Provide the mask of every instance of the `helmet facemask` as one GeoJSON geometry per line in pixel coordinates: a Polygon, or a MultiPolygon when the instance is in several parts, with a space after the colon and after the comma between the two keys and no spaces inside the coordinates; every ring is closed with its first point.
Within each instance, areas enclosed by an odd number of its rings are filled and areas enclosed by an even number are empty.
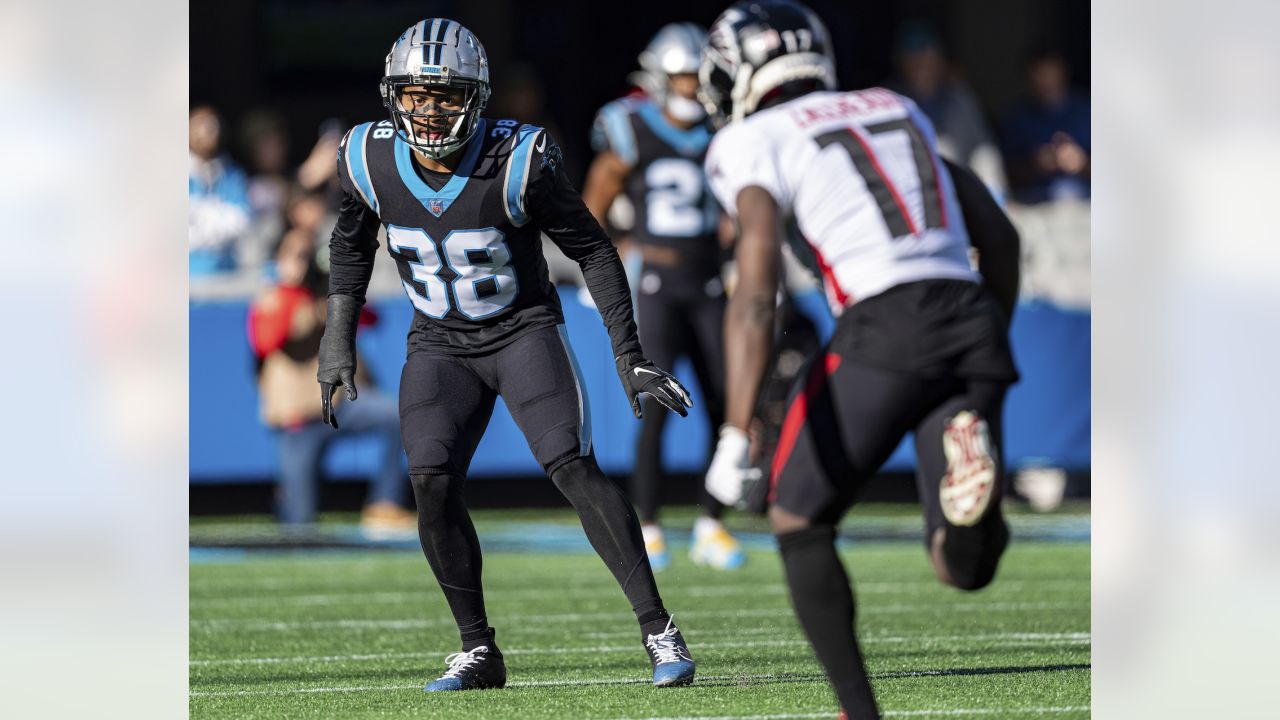
{"type": "Polygon", "coordinates": [[[458,23],[444,18],[422,20],[401,34],[386,57],[380,92],[399,139],[424,156],[437,160],[449,156],[467,144],[478,128],[481,114],[490,96],[488,61],[483,47],[473,33],[458,23]],[[447,89],[460,95],[460,104],[448,103],[449,107],[442,107],[438,98],[435,103],[415,104],[408,109],[401,102],[406,90],[420,87],[424,93],[447,89]],[[440,135],[435,138],[419,136],[415,122],[427,121],[440,135]]]}
{"type": "Polygon", "coordinates": [[[388,110],[399,139],[424,156],[437,160],[447,157],[466,145],[476,131],[480,115],[488,100],[489,90],[487,85],[471,80],[458,78],[443,80],[423,76],[415,77],[406,75],[385,77],[381,88],[384,105],[388,110]],[[402,101],[407,88],[421,88],[424,92],[438,87],[460,90],[462,99],[459,109],[446,109],[439,99],[429,100],[423,110],[406,109],[402,101]],[[416,120],[443,134],[435,139],[418,135],[425,128],[415,125],[416,120]]]}
{"type": "Polygon", "coordinates": [[[632,82],[643,89],[653,102],[666,110],[672,117],[681,122],[696,123],[704,118],[705,114],[698,101],[683,96],[675,90],[675,76],[694,75],[698,72],[701,55],[706,43],[706,30],[692,23],[672,23],[661,28],[638,58],[641,70],[631,75],[632,82]]]}

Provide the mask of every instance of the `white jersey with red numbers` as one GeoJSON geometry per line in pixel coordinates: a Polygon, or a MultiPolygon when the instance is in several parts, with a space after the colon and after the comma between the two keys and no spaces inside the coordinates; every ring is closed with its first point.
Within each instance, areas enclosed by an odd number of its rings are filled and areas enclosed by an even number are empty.
{"type": "Polygon", "coordinates": [[[969,241],[949,173],[938,156],[933,126],[911,100],[881,88],[852,92],[816,92],[758,112],[724,127],[714,136],[705,160],[707,177],[722,207],[736,217],[738,193],[744,188],[757,185],[772,195],[784,216],[793,219],[806,247],[796,248],[813,256],[834,313],[899,284],[928,279],[980,280],[969,260],[969,241]]]}

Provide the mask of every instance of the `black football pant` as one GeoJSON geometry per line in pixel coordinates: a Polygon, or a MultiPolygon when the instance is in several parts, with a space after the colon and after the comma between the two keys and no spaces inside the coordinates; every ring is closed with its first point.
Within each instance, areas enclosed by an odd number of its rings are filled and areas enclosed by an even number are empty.
{"type": "Polygon", "coordinates": [[[492,628],[488,626],[481,579],[482,559],[479,542],[464,501],[462,482],[500,394],[536,459],[577,511],[589,540],[619,582],[644,629],[651,633],[667,619],[643,546],[638,519],[620,487],[600,471],[591,452],[590,411],[578,369],[562,326],[532,330],[499,350],[482,356],[455,356],[420,350],[410,353],[403,370],[400,387],[401,431],[419,516],[419,534],[423,551],[446,597],[459,628],[465,650],[494,643],[492,628]]]}
{"type": "MultiPolygon", "coordinates": [[[[890,332],[914,333],[925,321],[911,322],[917,307],[895,299],[843,316],[830,343],[814,358],[802,374],[788,406],[770,474],[770,504],[809,521],[807,527],[779,532],[778,537],[786,577],[796,615],[850,718],[879,718],[854,630],[856,611],[848,577],[836,551],[836,527],[866,482],[888,458],[908,431],[914,430],[917,456],[917,481],[926,523],[925,542],[927,549],[937,528],[946,528],[943,558],[953,585],[971,591],[990,583],[1009,538],[999,506],[1003,483],[1002,442],[1002,405],[1008,381],[1005,366],[983,358],[1005,358],[1001,328],[974,334],[974,347],[962,347],[927,369],[887,366],[876,353],[882,346],[909,345],[909,339],[873,333],[890,332]],[[947,474],[976,466],[991,469],[993,497],[981,519],[971,526],[954,526],[944,515],[940,492],[947,474]],[[979,360],[993,368],[991,377],[946,369],[976,367],[979,360]]],[[[955,320],[980,322],[981,305],[955,320]]]]}
{"type": "MultiPolygon", "coordinates": [[[[723,347],[724,297],[717,277],[701,281],[682,280],[670,273],[661,273],[647,267],[643,272],[636,313],[639,330],[646,357],[662,369],[672,372],[679,357],[689,357],[701,391],[710,427],[708,459],[714,450],[718,430],[723,421],[724,358],[723,347]],[[656,291],[647,293],[646,274],[659,278],[656,291]]],[[[637,440],[636,461],[630,484],[631,495],[643,523],[656,523],[664,475],[662,464],[663,433],[670,411],[655,400],[646,396],[641,430],[637,440]]],[[[699,501],[705,515],[717,519],[725,507],[706,492],[705,484],[699,481],[699,501]]]]}

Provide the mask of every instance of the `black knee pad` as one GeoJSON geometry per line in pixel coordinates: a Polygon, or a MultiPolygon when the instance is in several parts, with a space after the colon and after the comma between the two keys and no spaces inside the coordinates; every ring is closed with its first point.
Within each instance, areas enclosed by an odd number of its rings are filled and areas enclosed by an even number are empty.
{"type": "Polygon", "coordinates": [[[780,550],[784,555],[790,551],[817,543],[833,544],[836,539],[836,530],[834,525],[824,524],[818,524],[798,530],[783,533],[775,534],[780,550]]]}
{"type": "Polygon", "coordinates": [[[463,479],[458,476],[446,473],[425,471],[410,471],[410,478],[417,505],[420,510],[428,510],[434,508],[442,508],[455,493],[461,493],[463,479]]]}
{"type": "Polygon", "coordinates": [[[575,455],[553,463],[549,473],[552,481],[560,491],[568,497],[573,493],[581,489],[586,483],[597,481],[601,478],[608,479],[597,465],[593,455],[581,456],[575,455]]]}

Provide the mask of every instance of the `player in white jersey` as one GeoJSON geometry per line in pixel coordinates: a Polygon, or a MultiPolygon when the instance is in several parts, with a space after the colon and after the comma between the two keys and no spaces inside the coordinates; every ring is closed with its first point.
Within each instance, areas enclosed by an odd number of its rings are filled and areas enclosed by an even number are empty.
{"type": "Polygon", "coordinates": [[[912,101],[883,89],[836,93],[830,41],[824,25],[808,8],[791,0],[757,0],[733,5],[713,24],[700,73],[700,95],[723,126],[714,137],[705,160],[709,181],[721,204],[738,222],[738,285],[726,309],[727,414],[707,480],[708,490],[726,504],[738,502],[753,471],[747,459],[747,429],[769,358],[784,223],[792,229],[788,238],[819,272],[838,323],[834,335],[802,375],[793,393],[769,475],[769,515],[798,617],[849,718],[879,718],[853,628],[854,600],[835,547],[836,527],[865,481],[875,473],[908,431],[915,431],[919,488],[926,521],[925,545],[939,579],[951,586],[972,591],[990,583],[1009,538],[1002,514],[1001,410],[1006,387],[1018,379],[1006,337],[1018,284],[1018,237],[1011,224],[975,176],[940,159],[932,127],[912,101]],[[978,251],[978,270],[971,267],[970,248],[978,251]]]}

